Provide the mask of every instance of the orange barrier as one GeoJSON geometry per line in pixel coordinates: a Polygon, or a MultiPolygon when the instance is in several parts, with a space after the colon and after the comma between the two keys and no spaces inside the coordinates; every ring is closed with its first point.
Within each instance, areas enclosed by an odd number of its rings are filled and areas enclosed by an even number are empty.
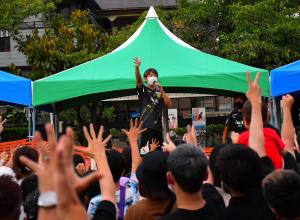
{"type": "Polygon", "coordinates": [[[32,146],[32,144],[29,140],[29,139],[25,138],[27,139],[23,139],[14,141],[4,142],[0,142],[0,153],[5,152],[9,155],[10,158],[11,155],[11,151],[15,149],[16,147],[21,146],[32,146]]]}
{"type": "Polygon", "coordinates": [[[205,154],[209,157],[210,156],[213,149],[212,147],[206,147],[203,149],[205,154]]]}
{"type": "MultiPolygon", "coordinates": [[[[4,151],[8,153],[10,157],[11,150],[12,150],[19,146],[27,146],[32,147],[36,149],[36,146],[34,142],[29,141],[29,139],[25,138],[27,139],[23,139],[14,141],[4,142],[0,142],[0,153],[4,152],[4,151]]],[[[83,153],[76,151],[75,150],[75,154],[78,154],[83,157],[84,161],[85,159],[86,168],[89,169],[91,165],[90,157],[83,153]]],[[[205,147],[203,149],[206,155],[209,157],[213,149],[212,147],[205,147]]],[[[75,149],[87,148],[85,146],[75,146],[75,149]]],[[[121,148],[117,148],[115,149],[121,153],[124,150],[121,148]]]]}

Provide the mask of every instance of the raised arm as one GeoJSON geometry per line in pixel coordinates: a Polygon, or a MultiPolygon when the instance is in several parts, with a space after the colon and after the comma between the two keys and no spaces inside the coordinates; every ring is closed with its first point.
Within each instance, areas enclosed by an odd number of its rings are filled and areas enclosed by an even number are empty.
{"type": "Polygon", "coordinates": [[[263,122],[262,117],[261,107],[262,105],[261,88],[260,90],[259,84],[260,72],[258,72],[254,81],[252,82],[251,78],[249,73],[247,73],[248,85],[248,90],[246,94],[247,97],[251,104],[252,110],[251,116],[251,120],[249,132],[250,132],[249,142],[249,146],[258,153],[259,156],[262,157],[266,156],[266,152],[264,144],[263,122]]]}
{"type": "Polygon", "coordinates": [[[295,157],[294,146],[295,130],[292,119],[291,110],[294,102],[294,98],[290,95],[286,95],[282,97],[283,111],[283,119],[281,135],[282,141],[283,141],[285,145],[285,149],[295,157]]]}
{"type": "Polygon", "coordinates": [[[110,135],[104,140],[102,139],[104,130],[103,126],[100,127],[98,135],[95,134],[94,128],[92,124],[90,124],[90,131],[89,133],[86,127],[84,127],[84,135],[88,142],[88,150],[90,154],[94,155],[94,158],[96,162],[101,175],[101,177],[99,181],[101,192],[103,200],[106,200],[115,203],[115,191],[113,178],[109,167],[105,151],[105,147],[112,136],[110,135]]]}
{"type": "Polygon", "coordinates": [[[142,132],[143,132],[147,129],[142,129],[142,125],[143,123],[142,121],[139,125],[138,120],[137,118],[133,124],[133,120],[131,118],[130,123],[130,128],[128,131],[124,129],[122,130],[127,136],[130,144],[132,157],[132,164],[131,173],[135,173],[139,165],[142,161],[142,158],[141,158],[139,149],[138,144],[138,139],[142,132]]]}
{"type": "Polygon", "coordinates": [[[142,79],[139,68],[141,63],[141,59],[140,59],[136,57],[137,58],[134,58],[135,71],[136,83],[137,88],[141,89],[139,88],[141,88],[143,83],[142,80],[142,79]]]}
{"type": "Polygon", "coordinates": [[[172,102],[170,98],[166,92],[162,89],[162,95],[165,105],[168,109],[172,108],[172,102]]]}
{"type": "Polygon", "coordinates": [[[4,125],[6,121],[6,119],[3,120],[2,116],[0,116],[0,136],[1,134],[2,133],[4,129],[4,125]]]}

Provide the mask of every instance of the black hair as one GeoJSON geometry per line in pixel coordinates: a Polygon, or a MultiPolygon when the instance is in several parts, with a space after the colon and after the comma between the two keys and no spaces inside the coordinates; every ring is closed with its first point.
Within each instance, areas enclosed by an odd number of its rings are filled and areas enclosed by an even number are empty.
{"type": "MultiPolygon", "coordinates": [[[[243,116],[246,121],[246,122],[250,124],[251,120],[252,107],[250,102],[247,99],[244,103],[242,113],[243,111],[243,116]]],[[[266,103],[264,102],[262,102],[261,109],[262,115],[262,119],[264,123],[266,123],[268,119],[268,107],[266,103]]]]}
{"type": "Polygon", "coordinates": [[[153,68],[151,68],[147,69],[144,73],[144,78],[146,78],[151,72],[154,73],[158,78],[158,71],[157,70],[153,68]]]}
{"type": "Polygon", "coordinates": [[[107,155],[108,164],[110,168],[113,178],[114,182],[120,181],[119,180],[124,170],[124,163],[122,155],[117,151],[113,149],[109,149],[111,150],[106,150],[106,157],[107,155]]]}
{"type": "Polygon", "coordinates": [[[294,219],[300,216],[300,211],[299,207],[300,201],[300,177],[295,171],[291,170],[277,170],[267,176],[263,181],[262,185],[263,193],[265,198],[269,204],[276,212],[279,216],[288,219],[294,219]]]}
{"type": "Polygon", "coordinates": [[[216,160],[218,156],[221,149],[227,145],[223,144],[220,144],[215,146],[214,146],[212,151],[209,157],[209,166],[212,172],[214,181],[214,185],[218,187],[221,187],[221,180],[220,175],[217,169],[216,168],[216,160]]]}
{"type": "Polygon", "coordinates": [[[38,218],[38,212],[39,208],[38,203],[38,199],[40,195],[40,193],[38,189],[37,189],[30,193],[29,193],[25,200],[23,204],[24,210],[24,211],[26,214],[26,219],[31,220],[37,220],[38,218]]]}
{"type": "Polygon", "coordinates": [[[11,218],[15,215],[15,219],[19,219],[20,212],[20,208],[22,203],[22,194],[20,186],[14,181],[12,177],[7,175],[2,175],[4,176],[0,176],[0,219],[6,219],[11,218]]]}
{"type": "Polygon", "coordinates": [[[132,148],[128,146],[123,149],[122,154],[121,152],[124,162],[124,176],[125,176],[129,177],[131,172],[132,162],[131,149],[132,148]]]}
{"type": "Polygon", "coordinates": [[[167,162],[169,171],[173,174],[175,180],[181,189],[185,192],[190,193],[194,193],[198,192],[201,188],[203,182],[207,176],[207,171],[208,161],[204,153],[199,149],[192,145],[188,144],[182,144],[177,147],[170,155],[167,162]]]}
{"type": "Polygon", "coordinates": [[[39,157],[38,153],[35,149],[30,147],[25,146],[17,149],[16,150],[13,155],[13,169],[16,174],[17,178],[18,179],[19,179],[32,173],[32,170],[28,167],[23,164],[19,159],[21,156],[25,156],[33,161],[37,162],[39,157]]]}
{"type": "Polygon", "coordinates": [[[82,156],[78,154],[74,154],[73,157],[73,162],[75,168],[78,164],[82,163],[85,164],[85,161],[82,156]]]}
{"type": "Polygon", "coordinates": [[[24,202],[27,196],[28,195],[35,190],[38,189],[38,179],[37,175],[33,174],[34,175],[31,175],[25,178],[22,182],[20,186],[21,186],[22,192],[22,196],[24,202]]]}
{"type": "Polygon", "coordinates": [[[242,193],[246,193],[254,188],[258,188],[260,186],[261,174],[261,168],[260,159],[258,155],[255,151],[250,148],[240,144],[228,144],[221,149],[218,156],[216,160],[216,168],[220,176],[221,180],[234,190],[242,193]]]}
{"type": "Polygon", "coordinates": [[[248,99],[247,98],[245,94],[243,93],[238,93],[234,96],[234,100],[237,100],[235,99],[240,98],[244,100],[244,101],[248,99]]]}

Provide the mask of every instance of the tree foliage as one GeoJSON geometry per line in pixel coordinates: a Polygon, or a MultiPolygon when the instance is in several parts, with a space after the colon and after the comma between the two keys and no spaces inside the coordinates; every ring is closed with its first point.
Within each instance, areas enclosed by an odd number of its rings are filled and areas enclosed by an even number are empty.
{"type": "Polygon", "coordinates": [[[31,75],[30,78],[34,80],[42,78],[53,74],[95,58],[102,55],[102,45],[106,35],[100,32],[96,27],[89,23],[89,15],[87,11],[75,10],[71,15],[70,19],[65,19],[61,16],[58,15],[46,24],[49,26],[44,30],[35,29],[31,34],[24,36],[21,33],[17,38],[19,50],[26,55],[28,64],[32,67],[31,75]]]}
{"type": "Polygon", "coordinates": [[[225,32],[220,35],[220,42],[221,54],[227,58],[258,67],[271,69],[288,63],[300,58],[300,15],[299,17],[300,7],[294,1],[264,0],[249,4],[243,5],[239,3],[234,3],[229,6],[233,27],[231,32],[225,32]]]}
{"type": "Polygon", "coordinates": [[[45,20],[49,12],[55,9],[55,4],[61,1],[59,0],[0,0],[0,30],[6,30],[14,34],[18,33],[20,25],[22,24],[24,20],[30,16],[35,16],[40,15],[41,20],[45,20]]]}

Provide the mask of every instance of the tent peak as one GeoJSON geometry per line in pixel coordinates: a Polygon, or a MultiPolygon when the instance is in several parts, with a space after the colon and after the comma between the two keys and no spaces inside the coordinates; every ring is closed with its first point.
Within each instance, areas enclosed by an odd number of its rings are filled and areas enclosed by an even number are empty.
{"type": "Polygon", "coordinates": [[[147,14],[146,19],[154,19],[158,18],[158,16],[153,6],[150,6],[150,7],[147,14]]]}

